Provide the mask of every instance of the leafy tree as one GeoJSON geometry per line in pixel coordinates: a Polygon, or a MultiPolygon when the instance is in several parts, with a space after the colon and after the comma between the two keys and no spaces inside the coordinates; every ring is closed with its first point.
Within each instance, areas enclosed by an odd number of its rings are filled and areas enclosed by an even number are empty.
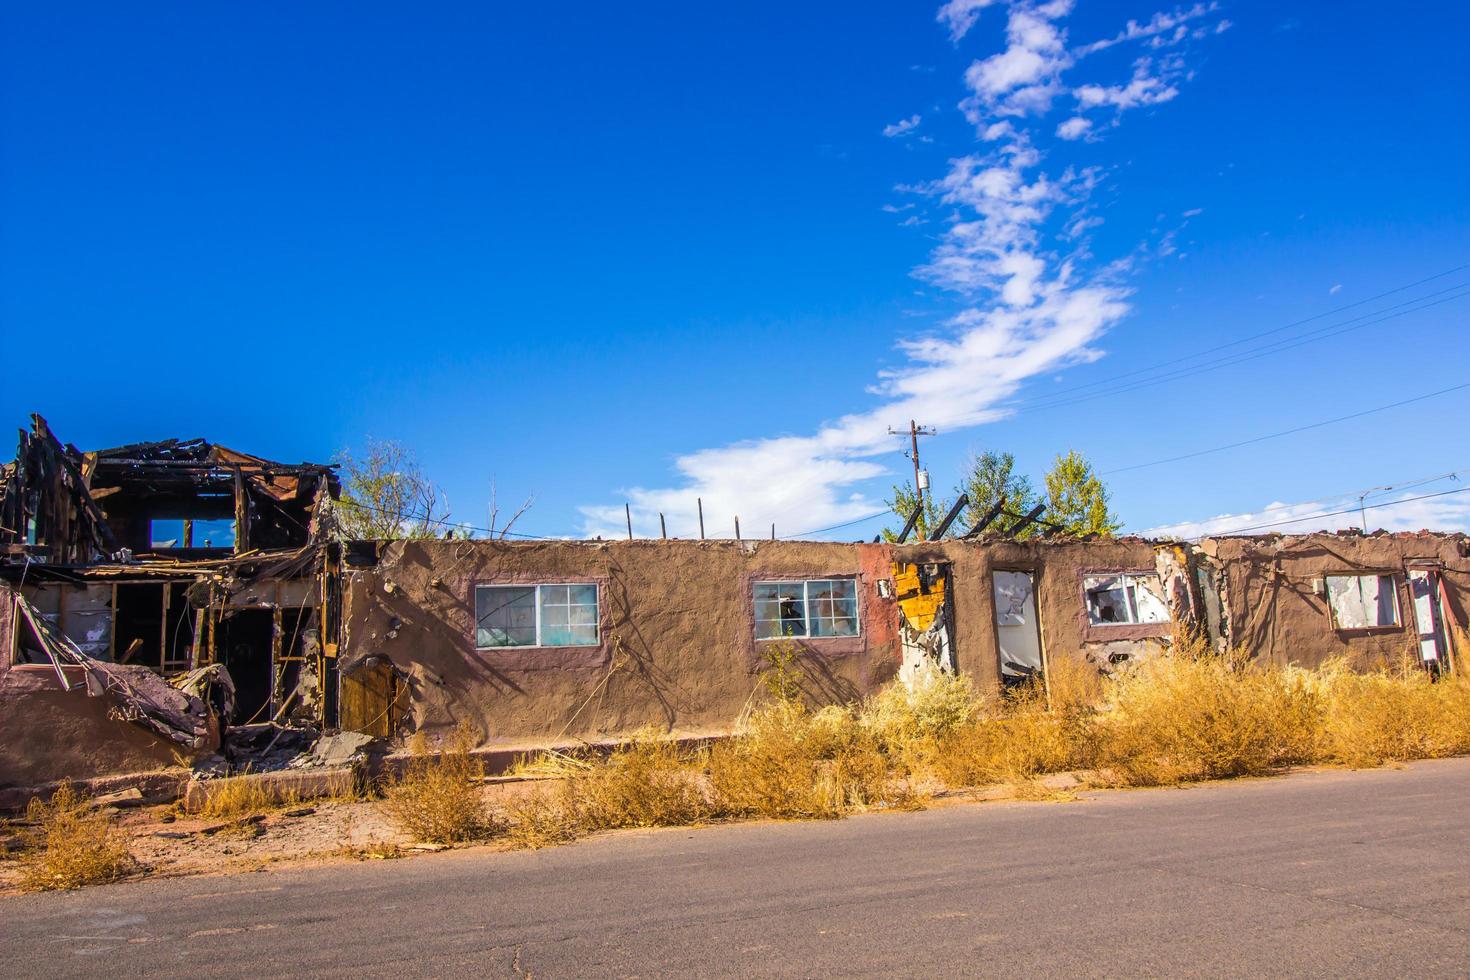
{"type": "Polygon", "coordinates": [[[1094,534],[1110,538],[1123,524],[1109,508],[1109,493],[1084,456],[1075,450],[1057,457],[1054,466],[1045,476],[1049,510],[1045,518],[1062,526],[1062,533],[1080,537],[1094,534]]]}
{"type": "Polygon", "coordinates": [[[348,538],[369,539],[427,538],[441,536],[448,526],[449,508],[439,488],[424,475],[412,451],[393,441],[370,440],[362,457],[343,449],[336,457],[342,472],[342,490],[337,519],[348,538]]]}
{"type": "MultiPolygon", "coordinates": [[[[968,494],[969,500],[965,516],[967,526],[972,527],[989,513],[994,506],[1004,498],[1007,510],[1016,514],[1025,514],[1041,502],[1028,477],[1014,472],[1015,462],[1013,454],[991,450],[977,456],[972,455],[967,463],[965,479],[956,492],[968,494]]],[[[1031,537],[1038,533],[1040,526],[1033,524],[1018,533],[1019,538],[1031,537]]],[[[991,526],[1003,526],[1003,521],[991,526]]]]}
{"type": "MultiPolygon", "coordinates": [[[[911,481],[893,487],[892,499],[885,501],[897,517],[897,523],[892,527],[886,527],[880,532],[885,541],[896,541],[899,533],[917,505],[917,496],[911,481]]],[[[925,493],[922,513],[907,541],[925,539],[931,530],[939,525],[951,506],[951,502],[939,500],[931,493],[925,493]]]]}

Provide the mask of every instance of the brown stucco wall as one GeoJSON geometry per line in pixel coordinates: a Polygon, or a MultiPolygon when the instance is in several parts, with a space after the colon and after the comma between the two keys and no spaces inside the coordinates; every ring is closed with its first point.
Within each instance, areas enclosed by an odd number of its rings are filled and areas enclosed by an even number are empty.
{"type": "Polygon", "coordinates": [[[885,546],[803,542],[674,541],[505,543],[424,541],[386,543],[377,568],[349,573],[346,583],[343,670],[373,653],[388,657],[409,679],[413,729],[435,732],[466,721],[490,744],[626,733],[647,725],[682,734],[719,733],[731,728],[756,689],[763,662],[750,625],[750,582],[761,577],[811,578],[858,575],[862,636],[802,641],[802,684],[815,701],[850,701],[876,689],[894,675],[899,661],[887,601],[878,598],[873,579],[888,564],[885,546]],[[473,638],[474,585],[516,582],[596,582],[600,585],[601,647],[580,649],[475,650],[473,638]]]}
{"type": "Polygon", "coordinates": [[[1199,549],[1223,583],[1230,642],[1265,660],[1314,667],[1333,657],[1345,657],[1351,665],[1362,668],[1409,654],[1416,657],[1414,620],[1406,580],[1406,567],[1415,561],[1439,564],[1452,621],[1464,627],[1470,592],[1470,540],[1461,534],[1379,533],[1364,536],[1356,533],[1260,537],[1223,537],[1204,540],[1199,549]],[[1334,629],[1326,595],[1315,595],[1312,582],[1327,575],[1366,572],[1393,573],[1397,578],[1401,625],[1379,629],[1344,631],[1334,629]]]}
{"type": "Polygon", "coordinates": [[[385,543],[378,567],[351,572],[347,580],[343,670],[372,655],[386,656],[409,679],[410,729],[438,733],[466,721],[486,744],[519,744],[563,738],[592,739],[628,733],[646,725],[688,736],[732,731],[757,688],[765,664],[754,636],[750,583],[761,578],[814,578],[857,575],[862,636],[799,641],[803,687],[815,703],[848,702],[875,692],[895,676],[899,662],[896,603],[879,595],[877,582],[891,577],[893,560],[950,563],[957,666],[982,686],[1000,683],[990,569],[1023,569],[1035,572],[1043,641],[1049,657],[1091,657],[1099,663],[1118,650],[1135,654],[1150,647],[1148,640],[1087,641],[1079,577],[1086,571],[1153,570],[1154,546],[1144,540],[1100,542],[950,542],[907,545],[754,541],[506,542],[430,541],[385,543]],[[473,638],[474,586],[515,583],[597,582],[600,586],[602,647],[569,649],[475,650],[473,638]]]}
{"type": "Polygon", "coordinates": [[[73,690],[64,692],[51,666],[18,665],[0,676],[0,787],[37,785],[65,778],[81,780],[101,776],[150,771],[188,763],[186,756],[175,752],[169,743],[136,725],[107,717],[108,699],[88,697],[80,668],[66,668],[73,690]]]}

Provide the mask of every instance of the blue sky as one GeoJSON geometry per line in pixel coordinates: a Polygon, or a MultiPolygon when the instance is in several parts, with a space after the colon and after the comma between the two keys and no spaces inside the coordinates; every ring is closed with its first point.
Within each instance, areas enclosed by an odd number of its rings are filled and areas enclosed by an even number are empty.
{"type": "MultiPolygon", "coordinates": [[[[4,17],[0,214],[0,326],[12,356],[0,416],[18,426],[35,410],[81,448],[192,434],[279,459],[321,459],[375,436],[413,446],[463,522],[484,524],[492,480],[505,500],[537,497],[518,530],[543,534],[615,533],[631,500],[639,530],[690,533],[696,495],[715,534],[738,513],[747,532],[790,534],[871,515],[908,464],[884,429],[915,414],[941,431],[923,446],[936,485],[953,484],[967,452],[1007,448],[1036,480],[1058,452],[1080,449],[1104,472],[1318,422],[1467,383],[1467,269],[1181,366],[1191,367],[1416,299],[1440,305],[1160,384],[1146,368],[1325,313],[1470,263],[1469,68],[1458,47],[1470,10],[1444,2],[1400,17],[1370,3],[953,3],[680,4],[440,5],[11,5],[4,17]]],[[[1192,460],[1113,474],[1114,506],[1134,531],[1233,513],[1233,527],[1327,510],[1363,489],[1470,467],[1465,389],[1361,418],[1192,460]]],[[[1466,526],[1468,493],[1375,511],[1374,524],[1466,526]]],[[[839,538],[874,534],[879,520],[834,532],[839,538]]]]}

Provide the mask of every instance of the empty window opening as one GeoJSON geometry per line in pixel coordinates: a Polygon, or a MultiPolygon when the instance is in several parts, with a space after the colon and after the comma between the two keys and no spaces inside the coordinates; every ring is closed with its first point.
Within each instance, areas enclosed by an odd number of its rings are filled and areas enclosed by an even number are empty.
{"type": "Polygon", "coordinates": [[[1438,572],[1426,569],[1409,569],[1408,576],[1415,622],[1419,639],[1421,658],[1427,664],[1443,663],[1448,648],[1441,599],[1440,577],[1438,572]]]}
{"type": "Polygon", "coordinates": [[[838,637],[859,635],[856,583],[854,579],[824,579],[818,580],[771,582],[756,582],[753,587],[756,639],[838,637]]]}
{"type": "Polygon", "coordinates": [[[1400,622],[1394,574],[1370,574],[1366,575],[1326,575],[1326,588],[1333,621],[1337,629],[1344,630],[1396,627],[1400,622]]]}
{"type": "Polygon", "coordinates": [[[1152,624],[1168,622],[1171,616],[1156,575],[1126,574],[1085,577],[1083,584],[1085,601],[1089,622],[1093,626],[1152,624]]]}
{"type": "Polygon", "coordinates": [[[476,588],[476,648],[596,646],[599,642],[598,586],[594,584],[558,584],[554,585],[481,586],[476,588]]]}
{"type": "Polygon", "coordinates": [[[231,519],[154,518],[149,520],[151,548],[159,550],[182,549],[233,549],[236,540],[235,521],[231,519]]]}
{"type": "Polygon", "coordinates": [[[1005,684],[1018,683],[1041,672],[1043,663],[1035,596],[1035,580],[1032,572],[997,570],[993,574],[993,594],[1002,679],[1005,684]]]}

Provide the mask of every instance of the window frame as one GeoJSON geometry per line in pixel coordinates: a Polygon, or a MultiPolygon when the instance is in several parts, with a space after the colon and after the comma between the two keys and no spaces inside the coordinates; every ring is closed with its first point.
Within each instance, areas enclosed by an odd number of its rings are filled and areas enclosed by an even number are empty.
{"type": "Polygon", "coordinates": [[[860,575],[828,575],[819,577],[797,578],[751,577],[747,591],[751,605],[751,630],[755,643],[761,643],[786,640],[798,640],[807,642],[848,641],[863,638],[862,595],[859,587],[860,575]],[[767,585],[790,585],[801,584],[803,588],[802,602],[804,633],[763,636],[758,633],[761,621],[756,614],[756,588],[767,585]],[[852,587],[853,616],[854,632],[837,634],[813,634],[811,626],[813,619],[812,610],[811,583],[849,582],[852,587]]]}
{"type": "Polygon", "coordinates": [[[1322,584],[1322,594],[1331,626],[1335,632],[1357,634],[1403,630],[1405,626],[1404,605],[1400,592],[1403,581],[1407,581],[1407,575],[1390,570],[1321,572],[1322,584]],[[1391,591],[1394,623],[1362,626],[1344,626],[1339,622],[1337,613],[1333,605],[1331,579],[1356,578],[1370,578],[1389,579],[1392,584],[1391,591]]]}
{"type": "MultiPolygon", "coordinates": [[[[1097,629],[1108,629],[1116,627],[1149,627],[1169,622],[1171,617],[1156,621],[1146,621],[1139,618],[1139,604],[1136,598],[1135,590],[1141,587],[1137,581],[1150,573],[1128,572],[1124,571],[1085,575],[1082,581],[1082,590],[1084,609],[1090,626],[1097,629]],[[1093,621],[1087,598],[1090,591],[1086,584],[1088,579],[1100,579],[1111,578],[1120,580],[1126,599],[1128,610],[1133,619],[1120,621],[1093,621]]],[[[1168,614],[1167,601],[1163,603],[1168,614]]]]}
{"type": "MultiPolygon", "coordinates": [[[[1167,636],[1173,631],[1175,611],[1168,601],[1167,595],[1159,595],[1164,604],[1165,618],[1157,622],[1109,623],[1093,623],[1087,602],[1088,578],[1125,577],[1132,579],[1145,579],[1152,576],[1159,582],[1161,594],[1164,585],[1155,568],[1136,566],[1118,567],[1092,567],[1077,569],[1076,576],[1078,606],[1077,613],[1083,643],[1142,640],[1167,636]]],[[[1038,581],[1038,591],[1042,588],[1038,581]]],[[[1136,604],[1136,598],[1130,600],[1136,604]]]]}
{"type": "Polygon", "coordinates": [[[603,644],[602,603],[602,582],[594,580],[581,581],[509,581],[475,582],[472,587],[473,616],[472,625],[472,642],[477,652],[545,650],[550,651],[583,651],[600,649],[603,644]],[[494,589],[532,589],[535,614],[535,641],[530,644],[481,645],[479,641],[480,624],[479,597],[481,591],[494,589]],[[593,642],[548,645],[543,643],[541,590],[543,588],[570,587],[590,587],[594,589],[594,638],[593,642]]]}

